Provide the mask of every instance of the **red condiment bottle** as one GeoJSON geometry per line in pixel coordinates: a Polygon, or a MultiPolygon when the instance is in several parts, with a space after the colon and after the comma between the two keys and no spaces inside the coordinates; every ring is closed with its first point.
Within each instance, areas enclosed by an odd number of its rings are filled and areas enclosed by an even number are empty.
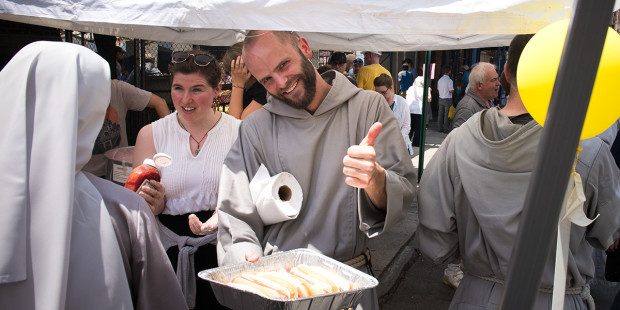
{"type": "Polygon", "coordinates": [[[124,187],[136,192],[146,183],[148,184],[148,180],[154,180],[159,182],[161,179],[160,172],[159,168],[168,166],[172,163],[172,159],[170,156],[163,153],[158,153],[152,158],[154,159],[146,158],[143,162],[143,164],[133,169],[130,174],[126,182],[124,187]]]}

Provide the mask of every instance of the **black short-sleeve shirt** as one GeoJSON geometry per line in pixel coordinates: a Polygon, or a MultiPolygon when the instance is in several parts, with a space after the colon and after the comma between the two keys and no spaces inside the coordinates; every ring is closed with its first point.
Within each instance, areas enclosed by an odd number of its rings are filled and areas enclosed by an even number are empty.
{"type": "Polygon", "coordinates": [[[244,90],[243,97],[243,109],[247,108],[251,102],[253,100],[257,102],[262,105],[267,104],[266,94],[266,90],[260,83],[256,82],[246,90],[244,90]]]}

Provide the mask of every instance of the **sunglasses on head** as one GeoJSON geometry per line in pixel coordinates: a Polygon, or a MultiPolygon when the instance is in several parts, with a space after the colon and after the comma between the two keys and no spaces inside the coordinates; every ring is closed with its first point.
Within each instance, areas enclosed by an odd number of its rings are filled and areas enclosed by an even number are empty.
{"type": "Polygon", "coordinates": [[[195,64],[199,66],[207,66],[214,59],[212,56],[205,54],[192,54],[185,52],[174,52],[172,55],[172,63],[181,63],[189,59],[190,56],[192,56],[195,64]]]}

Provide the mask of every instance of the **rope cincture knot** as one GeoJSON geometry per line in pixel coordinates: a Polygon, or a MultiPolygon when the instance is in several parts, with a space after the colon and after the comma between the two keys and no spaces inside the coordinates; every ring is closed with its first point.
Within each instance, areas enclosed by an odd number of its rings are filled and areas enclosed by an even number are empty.
{"type": "Polygon", "coordinates": [[[343,262],[345,264],[354,268],[358,269],[363,266],[367,265],[371,268],[372,268],[370,252],[371,251],[367,248],[363,253],[358,256],[353,258],[350,260],[343,262]]]}

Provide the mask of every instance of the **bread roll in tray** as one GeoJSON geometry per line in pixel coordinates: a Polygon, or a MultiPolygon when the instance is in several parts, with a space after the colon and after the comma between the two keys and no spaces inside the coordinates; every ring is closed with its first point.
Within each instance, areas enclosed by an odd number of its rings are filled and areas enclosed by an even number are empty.
{"type": "Polygon", "coordinates": [[[233,287],[271,298],[280,299],[286,299],[306,297],[346,291],[354,289],[349,281],[338,275],[321,267],[302,264],[288,269],[282,268],[278,270],[260,272],[252,274],[243,274],[232,279],[229,284],[233,287]]]}

